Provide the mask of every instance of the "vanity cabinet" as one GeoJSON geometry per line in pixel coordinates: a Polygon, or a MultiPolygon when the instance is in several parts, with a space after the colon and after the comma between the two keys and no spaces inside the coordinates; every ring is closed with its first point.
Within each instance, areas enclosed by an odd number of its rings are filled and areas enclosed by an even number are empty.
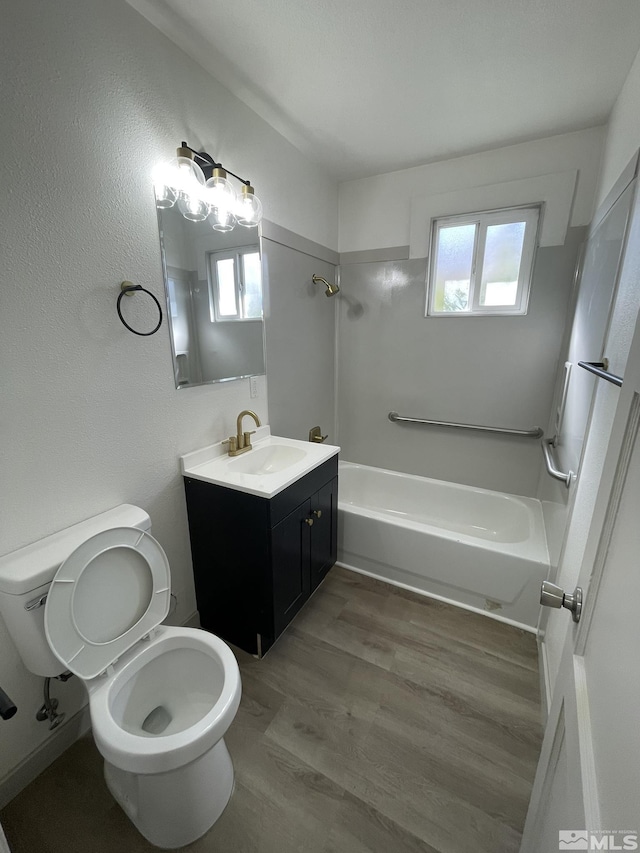
{"type": "Polygon", "coordinates": [[[317,587],[336,560],[337,540],[338,457],[334,456],[270,499],[184,476],[197,602],[202,627],[252,654],[263,655],[279,636],[317,587]]]}

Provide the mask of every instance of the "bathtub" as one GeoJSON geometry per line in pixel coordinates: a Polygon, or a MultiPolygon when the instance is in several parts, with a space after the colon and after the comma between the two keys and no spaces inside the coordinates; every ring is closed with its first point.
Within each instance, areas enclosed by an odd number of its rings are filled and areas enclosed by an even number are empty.
{"type": "Polygon", "coordinates": [[[536,500],[342,461],[339,466],[339,505],[338,563],[342,566],[533,631],[538,620],[540,585],[548,576],[549,562],[541,504],[536,500]]]}

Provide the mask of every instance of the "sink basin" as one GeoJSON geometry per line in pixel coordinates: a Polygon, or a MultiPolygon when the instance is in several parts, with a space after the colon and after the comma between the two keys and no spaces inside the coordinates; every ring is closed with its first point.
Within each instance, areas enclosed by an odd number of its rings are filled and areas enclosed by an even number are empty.
{"type": "Polygon", "coordinates": [[[256,476],[280,472],[301,461],[306,455],[306,451],[296,447],[276,444],[269,446],[255,448],[244,455],[229,461],[229,468],[236,472],[240,472],[256,476]]]}
{"type": "Polygon", "coordinates": [[[180,457],[182,472],[184,476],[266,498],[271,498],[339,452],[340,448],[333,445],[319,444],[271,435],[269,427],[264,425],[256,430],[252,449],[237,457],[229,457],[222,443],[211,445],[180,457]]]}

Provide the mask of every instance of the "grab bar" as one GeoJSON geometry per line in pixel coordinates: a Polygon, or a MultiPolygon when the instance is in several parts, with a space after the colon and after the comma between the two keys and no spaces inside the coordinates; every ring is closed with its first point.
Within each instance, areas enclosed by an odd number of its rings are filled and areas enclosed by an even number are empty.
{"type": "Polygon", "coordinates": [[[423,419],[400,416],[397,412],[393,411],[388,414],[389,420],[395,423],[402,422],[444,427],[456,428],[519,436],[530,438],[541,438],[543,435],[543,430],[536,426],[529,430],[520,430],[505,428],[493,427],[470,424],[457,423],[423,419]]]}
{"type": "Polygon", "coordinates": [[[566,473],[561,471],[557,468],[553,459],[551,448],[555,446],[556,437],[548,439],[545,439],[541,442],[547,473],[552,477],[563,482],[568,489],[574,477],[572,470],[566,473]]]}
{"type": "Polygon", "coordinates": [[[619,387],[621,387],[623,383],[623,378],[606,370],[604,362],[588,362],[582,361],[577,363],[579,366],[600,378],[604,379],[619,387]]]}

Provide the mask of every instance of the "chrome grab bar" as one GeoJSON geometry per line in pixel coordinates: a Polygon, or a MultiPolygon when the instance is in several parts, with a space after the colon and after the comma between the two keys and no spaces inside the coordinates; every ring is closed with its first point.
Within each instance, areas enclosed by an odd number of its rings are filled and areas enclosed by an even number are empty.
{"type": "Polygon", "coordinates": [[[393,411],[388,414],[389,420],[395,423],[401,422],[473,430],[532,438],[541,438],[543,435],[543,430],[536,426],[529,430],[520,430],[505,428],[448,422],[400,416],[397,412],[393,411]]]}
{"type": "Polygon", "coordinates": [[[570,471],[566,473],[561,471],[557,468],[553,459],[551,448],[555,446],[556,438],[545,439],[541,442],[547,473],[552,477],[563,482],[568,489],[574,477],[574,473],[570,471]]]}

